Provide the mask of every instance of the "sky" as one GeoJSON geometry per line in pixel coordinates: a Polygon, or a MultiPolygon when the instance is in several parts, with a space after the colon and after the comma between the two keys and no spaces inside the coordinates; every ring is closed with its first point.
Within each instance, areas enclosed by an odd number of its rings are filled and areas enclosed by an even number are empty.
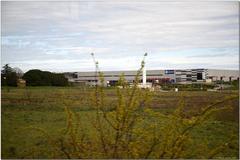
{"type": "Polygon", "coordinates": [[[108,1],[54,2],[16,2],[12,1],[4,2],[2,0],[1,5],[1,31],[1,62],[2,66],[7,63],[14,67],[18,67],[25,72],[31,69],[38,69],[56,72],[94,71],[94,64],[90,53],[94,53],[97,60],[102,71],[111,70],[137,70],[140,66],[141,60],[145,52],[147,52],[146,63],[147,70],[162,69],[187,69],[196,68],[225,69],[238,70],[239,66],[239,19],[238,2],[200,2],[172,2],[143,2],[145,1],[138,2],[124,1],[115,3],[108,1]]]}

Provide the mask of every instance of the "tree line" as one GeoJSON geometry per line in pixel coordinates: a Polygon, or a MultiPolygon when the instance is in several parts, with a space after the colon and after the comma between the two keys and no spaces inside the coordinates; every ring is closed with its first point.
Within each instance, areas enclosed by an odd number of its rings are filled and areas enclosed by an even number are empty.
{"type": "Polygon", "coordinates": [[[17,83],[18,79],[23,79],[26,81],[26,85],[29,86],[66,86],[68,85],[68,81],[67,78],[65,78],[64,74],[57,73],[53,73],[48,71],[42,71],[38,69],[34,69],[30,70],[25,73],[24,73],[18,68],[12,68],[7,64],[3,66],[1,72],[1,85],[4,86],[17,86],[17,83]]]}

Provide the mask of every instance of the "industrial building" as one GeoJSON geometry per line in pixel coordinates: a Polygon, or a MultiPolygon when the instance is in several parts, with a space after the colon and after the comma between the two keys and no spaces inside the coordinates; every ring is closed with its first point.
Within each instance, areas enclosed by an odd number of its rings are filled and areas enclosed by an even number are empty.
{"type": "MultiPolygon", "coordinates": [[[[182,69],[180,70],[148,70],[146,71],[146,75],[144,77],[144,70],[143,73],[139,78],[141,83],[142,82],[146,81],[145,83],[149,84],[160,83],[176,83],[181,84],[204,83],[212,83],[218,81],[228,81],[239,80],[239,71],[237,70],[227,70],[205,69],[182,69]],[[146,77],[145,79],[143,78],[146,77]]],[[[98,82],[98,75],[94,72],[67,72],[69,73],[65,73],[66,78],[68,78],[69,82],[88,85],[96,85],[98,82]]],[[[126,81],[130,83],[130,84],[134,82],[137,71],[105,71],[103,72],[104,76],[104,83],[109,86],[116,85],[120,76],[120,75],[124,74],[126,81]]]]}

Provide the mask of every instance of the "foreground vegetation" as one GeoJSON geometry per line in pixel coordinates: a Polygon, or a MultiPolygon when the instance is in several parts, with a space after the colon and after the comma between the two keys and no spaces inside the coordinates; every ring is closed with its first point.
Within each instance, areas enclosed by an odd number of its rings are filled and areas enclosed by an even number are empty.
{"type": "Polygon", "coordinates": [[[171,92],[163,94],[160,93],[138,88],[139,77],[144,65],[145,54],[143,60],[135,78],[133,86],[128,86],[123,74],[118,81],[118,86],[111,89],[104,88],[104,83],[103,74],[99,71],[98,62],[95,62],[94,54],[92,54],[100,83],[94,88],[43,88],[7,89],[2,92],[2,142],[3,146],[2,157],[7,158],[100,158],[238,158],[238,114],[239,110],[238,103],[238,91],[204,92],[171,92]]]}
{"type": "Polygon", "coordinates": [[[157,92],[150,92],[143,90],[136,90],[134,99],[128,101],[133,90],[127,88],[122,90],[98,88],[97,92],[94,88],[50,87],[29,87],[21,89],[13,88],[8,89],[2,87],[2,158],[238,158],[238,112],[239,108],[238,103],[238,91],[207,92],[203,91],[193,92],[169,92],[165,93],[157,92]],[[132,102],[128,105],[124,102],[132,102]],[[103,92],[105,96],[101,97],[103,92]]]}

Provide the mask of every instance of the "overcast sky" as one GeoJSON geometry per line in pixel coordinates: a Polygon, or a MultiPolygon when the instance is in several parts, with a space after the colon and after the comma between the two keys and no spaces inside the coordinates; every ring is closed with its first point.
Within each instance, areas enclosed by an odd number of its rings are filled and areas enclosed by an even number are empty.
{"type": "Polygon", "coordinates": [[[2,2],[2,7],[1,11],[2,17],[2,46],[1,61],[2,65],[8,63],[13,67],[18,67],[25,71],[32,69],[39,69],[58,72],[75,71],[94,71],[94,65],[90,53],[94,52],[96,58],[99,62],[101,70],[132,70],[140,68],[140,62],[145,52],[149,53],[146,59],[147,69],[172,69],[195,68],[238,69],[239,63],[239,32],[238,28],[239,22],[238,2],[125,2],[119,2],[115,3],[109,2],[2,2]]]}

